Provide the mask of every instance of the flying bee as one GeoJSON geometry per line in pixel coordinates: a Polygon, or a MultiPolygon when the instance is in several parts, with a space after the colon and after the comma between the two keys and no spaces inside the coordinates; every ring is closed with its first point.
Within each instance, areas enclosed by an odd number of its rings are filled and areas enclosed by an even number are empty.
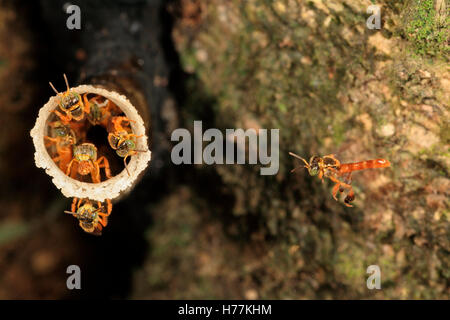
{"type": "Polygon", "coordinates": [[[78,166],[77,167],[77,171],[75,171],[84,176],[90,174],[93,183],[100,183],[100,168],[104,168],[106,175],[108,179],[112,177],[111,174],[108,160],[103,156],[97,159],[97,149],[94,144],[88,143],[84,143],[79,145],[75,145],[73,148],[73,157],[68,166],[66,171],[66,175],[71,175],[71,171],[73,163],[76,162],[78,166]]]}
{"type": "Polygon", "coordinates": [[[76,144],[76,136],[74,130],[68,126],[59,121],[56,121],[49,124],[51,135],[53,137],[45,136],[44,135],[44,139],[48,141],[46,145],[47,149],[50,145],[55,144],[57,156],[52,158],[55,163],[59,163],[59,168],[64,172],[66,171],[67,167],[70,162],[72,158],[72,146],[76,144]]]}
{"type": "Polygon", "coordinates": [[[83,94],[83,99],[80,94],[70,90],[70,89],[66,75],[64,73],[64,77],[67,88],[67,91],[63,93],[59,93],[55,88],[51,82],[49,82],[52,89],[53,89],[60,99],[58,105],[63,113],[60,112],[56,109],[52,111],[66,124],[67,124],[73,119],[77,121],[82,120],[86,114],[90,114],[90,105],[87,99],[87,94],[83,94]]]}
{"type": "Polygon", "coordinates": [[[337,197],[336,197],[338,190],[342,193],[345,189],[349,190],[345,199],[344,200],[344,204],[349,207],[353,206],[349,203],[355,200],[355,195],[351,185],[352,179],[351,175],[353,171],[357,171],[374,168],[384,168],[390,166],[390,162],[385,159],[368,160],[354,163],[349,163],[343,164],[331,154],[322,157],[316,156],[311,157],[309,163],[303,158],[289,151],[289,155],[290,155],[303,161],[305,164],[295,168],[290,172],[293,172],[299,168],[306,168],[311,176],[317,175],[323,182],[323,176],[332,180],[335,184],[332,191],[333,198],[337,201],[337,197]]]}
{"type": "Polygon", "coordinates": [[[146,151],[136,149],[136,139],[142,137],[131,133],[131,129],[125,128],[122,126],[122,122],[131,122],[133,121],[125,117],[121,116],[122,117],[114,117],[110,120],[114,131],[108,134],[108,141],[112,149],[116,150],[117,155],[124,158],[124,165],[127,171],[128,175],[130,175],[127,165],[126,160],[128,157],[136,154],[139,152],[144,152],[146,151]]]}
{"type": "Polygon", "coordinates": [[[82,199],[74,198],[71,207],[71,211],[64,211],[64,212],[72,215],[78,219],[80,227],[86,232],[96,235],[102,235],[102,229],[107,226],[108,221],[108,217],[111,213],[112,209],[112,205],[110,200],[106,198],[106,207],[98,200],[96,206],[94,202],[88,199],[82,199]]]}

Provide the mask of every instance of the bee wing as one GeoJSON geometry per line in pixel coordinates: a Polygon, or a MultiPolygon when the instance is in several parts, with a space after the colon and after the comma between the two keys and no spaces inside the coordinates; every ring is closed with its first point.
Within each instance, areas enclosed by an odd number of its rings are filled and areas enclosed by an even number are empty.
{"type": "Polygon", "coordinates": [[[326,158],[324,157],[329,157],[335,159],[336,159],[336,154],[329,154],[322,157],[326,158]]]}

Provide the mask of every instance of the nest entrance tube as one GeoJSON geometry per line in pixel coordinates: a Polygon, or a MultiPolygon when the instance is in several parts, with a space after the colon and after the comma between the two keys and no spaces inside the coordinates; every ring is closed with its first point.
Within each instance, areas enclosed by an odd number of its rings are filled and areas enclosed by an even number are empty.
{"type": "Polygon", "coordinates": [[[70,91],[77,93],[80,95],[88,94],[97,95],[109,100],[117,106],[131,122],[130,123],[132,133],[140,137],[136,139],[136,150],[141,150],[130,157],[127,165],[128,173],[125,169],[108,179],[97,183],[85,182],[72,178],[64,173],[53,160],[45,144],[44,137],[48,135],[48,127],[49,121],[54,115],[53,110],[58,109],[58,105],[60,100],[60,96],[53,96],[49,100],[40,110],[34,127],[30,132],[35,148],[35,162],[37,167],[45,169],[46,173],[52,177],[52,181],[58,189],[60,189],[64,196],[71,198],[86,198],[102,202],[108,199],[113,200],[129,192],[133,188],[148,165],[151,158],[151,152],[148,147],[148,141],[145,124],[137,109],[125,96],[113,91],[90,85],[81,85],[76,87],[70,88],[70,91]]]}

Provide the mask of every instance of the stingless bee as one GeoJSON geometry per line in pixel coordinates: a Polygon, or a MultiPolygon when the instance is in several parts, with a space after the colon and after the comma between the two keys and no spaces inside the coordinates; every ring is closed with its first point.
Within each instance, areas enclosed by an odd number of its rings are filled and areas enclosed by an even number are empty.
{"type": "Polygon", "coordinates": [[[90,174],[93,183],[100,183],[100,168],[104,168],[106,176],[109,180],[112,177],[111,174],[108,160],[103,156],[97,159],[97,149],[94,144],[90,143],[85,143],[78,145],[73,146],[73,157],[68,166],[66,171],[66,175],[70,175],[73,163],[75,162],[78,164],[77,168],[77,172],[81,175],[86,175],[90,174]]]}
{"type": "Polygon", "coordinates": [[[129,176],[129,171],[127,167],[126,159],[130,156],[137,154],[139,152],[146,152],[144,151],[136,149],[136,139],[142,137],[142,135],[138,136],[132,133],[131,132],[131,128],[125,128],[122,126],[122,122],[134,122],[126,117],[122,116],[120,117],[114,117],[111,119],[112,131],[108,135],[108,141],[111,147],[116,151],[117,155],[124,158],[124,164],[129,176]]]}
{"type": "Polygon", "coordinates": [[[73,119],[77,121],[82,120],[85,114],[90,114],[90,105],[87,98],[87,94],[83,94],[83,99],[80,94],[70,90],[70,89],[66,75],[64,73],[64,77],[67,88],[67,91],[63,93],[59,93],[55,88],[50,81],[49,83],[51,87],[60,98],[58,106],[64,114],[63,114],[56,109],[52,111],[59,117],[61,121],[67,124],[73,119]]]}
{"type": "Polygon", "coordinates": [[[86,232],[96,235],[101,235],[103,228],[107,226],[108,221],[108,217],[111,213],[112,209],[112,205],[110,200],[106,198],[106,207],[98,200],[96,204],[92,201],[88,199],[84,199],[74,198],[71,207],[71,211],[64,211],[64,212],[72,215],[78,219],[80,227],[86,232]]]}
{"type": "Polygon", "coordinates": [[[390,162],[385,159],[380,159],[368,160],[359,162],[342,164],[340,162],[333,154],[322,156],[324,157],[315,156],[311,157],[309,163],[303,158],[289,151],[289,155],[290,155],[303,161],[305,164],[295,168],[290,172],[293,172],[299,168],[306,168],[311,176],[317,175],[323,182],[323,176],[332,180],[335,184],[332,191],[333,198],[337,201],[337,197],[336,197],[338,190],[342,193],[345,189],[349,190],[343,204],[349,207],[353,206],[349,203],[355,200],[355,195],[351,185],[352,179],[351,175],[353,171],[357,171],[374,168],[385,168],[390,166],[390,162]]]}
{"type": "Polygon", "coordinates": [[[43,138],[49,142],[44,145],[48,148],[51,144],[55,144],[57,156],[52,158],[55,163],[59,163],[60,169],[65,172],[72,158],[72,146],[76,144],[76,136],[74,130],[68,126],[59,121],[49,123],[51,135],[51,137],[47,136],[43,138]]]}
{"type": "Polygon", "coordinates": [[[100,96],[96,96],[89,100],[90,106],[90,112],[87,116],[88,121],[93,125],[101,125],[106,128],[109,122],[109,120],[117,114],[120,114],[121,110],[112,102],[108,98],[102,102],[99,101],[100,96]]]}

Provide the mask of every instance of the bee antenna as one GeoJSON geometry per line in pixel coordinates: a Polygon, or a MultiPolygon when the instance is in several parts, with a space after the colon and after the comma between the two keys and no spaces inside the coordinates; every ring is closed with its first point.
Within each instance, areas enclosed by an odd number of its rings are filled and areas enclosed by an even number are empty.
{"type": "Polygon", "coordinates": [[[77,213],[70,211],[64,211],[64,213],[71,214],[72,215],[76,215],[77,213]]]}
{"type": "Polygon", "coordinates": [[[104,207],[102,206],[100,206],[100,207],[93,211],[92,213],[95,213],[104,207]]]}
{"type": "Polygon", "coordinates": [[[304,168],[305,166],[305,168],[309,168],[309,163],[303,158],[291,152],[289,152],[289,156],[290,155],[298,159],[302,160],[305,164],[304,168]]]}
{"type": "Polygon", "coordinates": [[[51,82],[49,82],[49,84],[56,94],[60,94],[59,93],[55,88],[51,82]]]}
{"type": "Polygon", "coordinates": [[[290,171],[291,173],[295,171],[300,168],[308,168],[306,166],[302,165],[300,166],[299,166],[295,168],[290,171]]]}
{"type": "Polygon", "coordinates": [[[130,175],[127,165],[126,160],[128,156],[128,155],[124,157],[124,163],[126,170],[128,174],[129,177],[130,175]]]}
{"type": "Polygon", "coordinates": [[[67,91],[71,90],[70,89],[68,82],[68,80],[65,74],[63,74],[63,78],[64,77],[67,88],[67,91]]]}

